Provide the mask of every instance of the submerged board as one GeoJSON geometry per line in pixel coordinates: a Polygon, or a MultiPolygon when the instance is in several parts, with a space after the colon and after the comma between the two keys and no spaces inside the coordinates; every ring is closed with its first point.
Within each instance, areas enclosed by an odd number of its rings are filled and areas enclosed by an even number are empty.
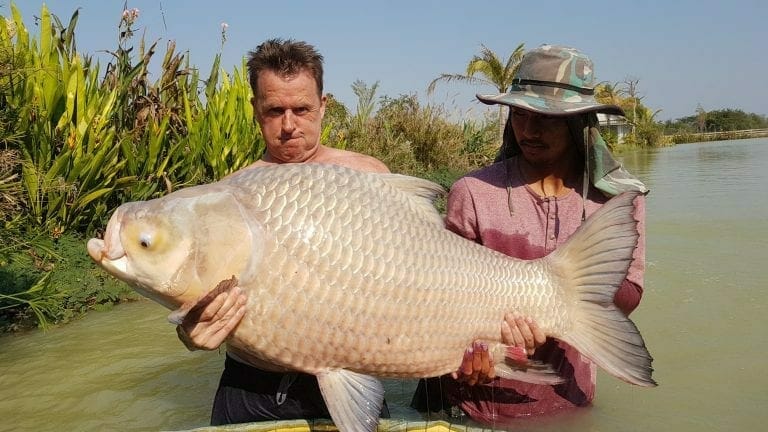
{"type": "MultiPolygon", "coordinates": [[[[336,432],[336,428],[330,420],[287,420],[285,421],[274,421],[258,422],[221,426],[211,426],[193,429],[185,432],[207,432],[224,431],[247,432],[336,432]]],[[[443,420],[427,421],[418,421],[391,419],[381,419],[377,431],[382,432],[468,432],[491,431],[492,429],[453,424],[443,420]]]]}

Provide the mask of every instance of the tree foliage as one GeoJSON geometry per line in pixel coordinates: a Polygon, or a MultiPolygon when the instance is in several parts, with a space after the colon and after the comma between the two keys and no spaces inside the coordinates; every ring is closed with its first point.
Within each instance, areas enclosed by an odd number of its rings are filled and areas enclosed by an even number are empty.
{"type": "Polygon", "coordinates": [[[747,113],[739,109],[725,109],[706,112],[700,105],[695,114],[690,116],[664,122],[664,129],[666,134],[685,133],[738,131],[740,130],[761,129],[768,128],[768,116],[752,113],[747,113]]]}

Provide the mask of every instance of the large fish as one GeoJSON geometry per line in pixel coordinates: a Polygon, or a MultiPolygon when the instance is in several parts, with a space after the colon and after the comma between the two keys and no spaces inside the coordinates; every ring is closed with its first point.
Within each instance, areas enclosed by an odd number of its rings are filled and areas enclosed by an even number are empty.
{"type": "Polygon", "coordinates": [[[491,345],[499,374],[535,382],[558,382],[546,373],[552,369],[501,361],[506,351],[500,340],[500,324],[506,311],[533,318],[547,335],[567,342],[611,374],[634,385],[653,386],[651,358],[635,325],[613,305],[614,294],[627,272],[638,237],[633,211],[634,193],[621,194],[602,206],[563,246],[543,259],[528,261],[513,259],[449,232],[431,202],[444,190],[427,180],[392,174],[368,174],[330,165],[294,164],[244,170],[216,183],[187,188],[152,201],[125,203],[112,215],[103,238],[88,241],[88,253],[102,268],[171,310],[193,303],[218,283],[234,276],[248,295],[247,313],[227,342],[235,348],[270,363],[316,375],[333,421],[342,432],[375,429],[384,391],[377,377],[432,377],[457,370],[466,348],[476,339],[491,345]]]}

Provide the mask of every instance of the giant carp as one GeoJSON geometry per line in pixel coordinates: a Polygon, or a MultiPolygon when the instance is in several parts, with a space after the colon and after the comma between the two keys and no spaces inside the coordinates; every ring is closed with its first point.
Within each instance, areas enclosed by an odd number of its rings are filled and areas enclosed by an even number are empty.
{"type": "Polygon", "coordinates": [[[522,364],[506,356],[499,329],[506,312],[531,317],[547,335],[569,343],[611,375],[639,386],[653,386],[651,357],[636,326],[613,303],[614,294],[624,280],[639,236],[633,214],[635,193],[625,193],[613,198],[594,213],[564,245],[542,259],[527,261],[509,257],[447,231],[432,201],[445,191],[433,182],[403,175],[365,173],[331,165],[289,164],[242,170],[218,182],[182,189],[155,200],[125,203],[113,213],[102,239],[90,239],[87,245],[90,256],[100,266],[142,294],[173,310],[196,302],[220,282],[234,277],[248,296],[246,314],[226,343],[271,364],[316,375],[333,421],[341,431],[375,430],[383,399],[383,388],[377,377],[434,377],[457,370],[466,349],[475,339],[489,343],[500,375],[536,382],[558,382],[546,365],[522,364]]]}

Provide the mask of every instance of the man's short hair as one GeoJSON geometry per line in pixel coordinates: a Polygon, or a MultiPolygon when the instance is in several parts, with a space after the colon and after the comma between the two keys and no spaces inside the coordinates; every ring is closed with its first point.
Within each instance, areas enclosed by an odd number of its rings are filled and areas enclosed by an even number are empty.
{"type": "Polygon", "coordinates": [[[250,85],[255,96],[257,91],[258,78],[260,71],[269,70],[280,76],[288,76],[295,75],[303,71],[309,72],[315,79],[318,95],[322,97],[323,87],[323,56],[311,45],[305,42],[291,39],[285,40],[277,38],[267,40],[261,44],[253,51],[249,52],[249,59],[247,63],[250,85]]]}

